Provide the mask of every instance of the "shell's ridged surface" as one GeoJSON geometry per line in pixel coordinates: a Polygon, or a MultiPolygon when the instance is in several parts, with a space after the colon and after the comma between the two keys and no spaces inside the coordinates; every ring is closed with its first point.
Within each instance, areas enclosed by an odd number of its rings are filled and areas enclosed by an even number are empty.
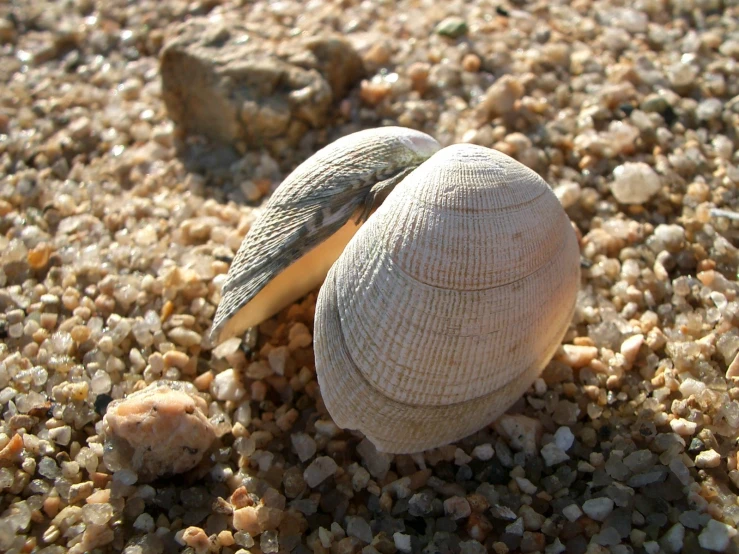
{"type": "Polygon", "coordinates": [[[571,319],[579,282],[579,247],[567,216],[549,186],[529,168],[498,152],[474,145],[455,145],[441,150],[400,183],[364,227],[359,230],[330,271],[321,290],[316,311],[315,346],[317,374],[324,402],[338,426],[362,430],[381,450],[400,453],[420,451],[454,441],[486,425],[510,406],[531,384],[557,348],[571,319]]]}
{"type": "Polygon", "coordinates": [[[331,265],[356,230],[349,220],[364,204],[374,186],[417,166],[439,149],[439,144],[430,136],[408,128],[386,127],[361,131],[341,138],[319,151],[295,169],[276,190],[247,234],[231,265],[214,320],[211,336],[221,340],[240,333],[257,324],[320,284],[331,265]],[[311,252],[313,256],[306,265],[293,272],[289,279],[282,279],[277,287],[267,288],[271,281],[311,252]],[[318,254],[313,250],[341,231],[346,240],[341,244],[334,244],[324,252],[318,254]],[[263,290],[271,298],[257,297],[263,290]]]}

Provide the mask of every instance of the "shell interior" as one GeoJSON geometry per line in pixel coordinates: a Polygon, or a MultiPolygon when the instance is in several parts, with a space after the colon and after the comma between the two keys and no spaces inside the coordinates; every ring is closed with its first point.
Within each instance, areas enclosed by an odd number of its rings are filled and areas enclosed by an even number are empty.
{"type": "Polygon", "coordinates": [[[352,220],[363,218],[367,209],[375,206],[398,182],[441,147],[430,135],[397,126],[360,131],[341,138],[320,150],[297,167],[275,191],[243,241],[229,269],[211,331],[211,338],[222,341],[262,322],[315,288],[322,282],[328,270],[360,226],[352,220]]]}
{"type": "Polygon", "coordinates": [[[237,335],[241,330],[255,326],[273,316],[286,306],[290,305],[319,286],[324,280],[330,268],[361,226],[350,220],[333,235],[293,263],[271,280],[255,297],[242,307],[226,322],[220,333],[221,338],[237,335]]]}

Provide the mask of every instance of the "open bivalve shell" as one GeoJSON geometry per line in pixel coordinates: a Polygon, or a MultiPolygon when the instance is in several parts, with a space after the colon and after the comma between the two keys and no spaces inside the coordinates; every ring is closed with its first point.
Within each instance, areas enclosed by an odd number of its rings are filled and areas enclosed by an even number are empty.
{"type": "Polygon", "coordinates": [[[479,146],[466,144],[444,147],[404,179],[356,234],[330,269],[317,301],[314,337],[317,375],[324,403],[338,426],[362,431],[380,451],[409,454],[454,442],[490,424],[527,390],[553,355],[566,332],[573,313],[579,284],[579,247],[569,219],[548,184],[533,171],[504,154],[479,146]]]}
{"type": "Polygon", "coordinates": [[[372,210],[396,184],[439,149],[440,145],[430,136],[415,130],[399,127],[385,127],[360,131],[340,138],[317,152],[297,167],[277,188],[245,237],[229,270],[210,335],[218,342],[240,334],[267,319],[320,285],[329,269],[372,210]]]}

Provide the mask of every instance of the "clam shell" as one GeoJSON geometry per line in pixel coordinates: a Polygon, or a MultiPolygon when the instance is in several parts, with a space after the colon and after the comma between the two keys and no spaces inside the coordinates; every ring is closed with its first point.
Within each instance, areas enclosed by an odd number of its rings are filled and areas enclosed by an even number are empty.
{"type": "Polygon", "coordinates": [[[354,236],[327,275],[317,301],[314,338],[317,375],[324,403],[338,426],[362,431],[379,450],[398,453],[417,452],[458,440],[490,423],[525,392],[557,349],[572,317],[579,283],[579,247],[568,218],[550,187],[533,171],[498,151],[467,144],[450,146],[432,156],[392,191],[383,204],[354,236]]]}
{"type": "Polygon", "coordinates": [[[421,132],[401,127],[386,127],[361,131],[343,137],[323,148],[296,168],[275,191],[245,237],[230,267],[211,331],[211,337],[220,342],[262,322],[315,288],[323,281],[327,272],[362,223],[351,218],[393,187],[395,182],[411,171],[441,147],[433,138],[421,132]]]}

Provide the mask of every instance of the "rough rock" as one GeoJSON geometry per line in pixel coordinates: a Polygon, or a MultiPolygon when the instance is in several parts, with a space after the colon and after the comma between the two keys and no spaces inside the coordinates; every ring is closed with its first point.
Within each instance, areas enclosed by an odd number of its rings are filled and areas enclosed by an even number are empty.
{"type": "Polygon", "coordinates": [[[103,426],[106,437],[106,451],[115,458],[107,457],[106,462],[111,470],[124,469],[135,471],[139,482],[146,482],[162,476],[183,473],[195,467],[200,461],[215,439],[214,428],[206,416],[207,406],[205,400],[195,394],[192,385],[186,383],[159,381],[142,390],[110,404],[104,417],[103,426]]]}
{"type": "Polygon", "coordinates": [[[278,46],[260,38],[237,23],[213,23],[206,18],[194,18],[179,27],[177,33],[163,48],[161,59],[162,94],[170,117],[185,133],[202,134],[216,141],[229,144],[240,142],[252,147],[266,146],[274,151],[285,145],[295,145],[309,128],[320,128],[327,124],[331,106],[346,95],[347,91],[362,77],[364,70],[361,58],[347,42],[337,37],[315,37],[287,42],[278,46]]]}

